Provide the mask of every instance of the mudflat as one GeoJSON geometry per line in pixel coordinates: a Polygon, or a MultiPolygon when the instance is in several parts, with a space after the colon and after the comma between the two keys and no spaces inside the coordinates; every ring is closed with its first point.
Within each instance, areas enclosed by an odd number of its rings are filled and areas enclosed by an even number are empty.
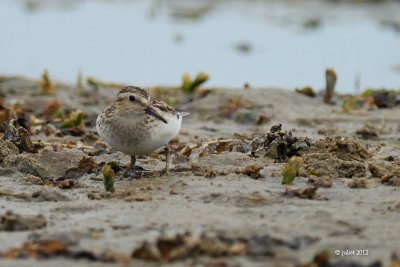
{"type": "Polygon", "coordinates": [[[17,77],[2,77],[0,81],[2,132],[0,159],[0,266],[7,266],[169,266],[344,266],[347,262],[355,266],[386,266],[399,263],[400,167],[400,135],[399,105],[380,109],[374,105],[343,111],[343,96],[336,96],[333,104],[324,104],[322,96],[310,97],[292,91],[274,88],[246,89],[202,89],[189,94],[174,88],[150,88],[152,95],[190,113],[184,120],[179,135],[171,141],[171,173],[169,177],[159,175],[165,164],[162,153],[139,157],[136,163],[145,169],[136,177],[124,177],[123,172],[130,160],[129,156],[109,148],[100,140],[95,128],[95,120],[100,111],[114,99],[119,85],[82,87],[65,84],[45,84],[17,77]],[[291,184],[282,185],[282,169],[292,155],[298,157],[299,167],[291,184]],[[105,192],[103,168],[106,164],[113,167],[114,191],[105,192]],[[22,125],[28,128],[28,138],[19,132],[22,125]],[[18,122],[11,126],[7,121],[14,116],[18,122]],[[279,125],[277,132],[270,127],[279,125]]]}

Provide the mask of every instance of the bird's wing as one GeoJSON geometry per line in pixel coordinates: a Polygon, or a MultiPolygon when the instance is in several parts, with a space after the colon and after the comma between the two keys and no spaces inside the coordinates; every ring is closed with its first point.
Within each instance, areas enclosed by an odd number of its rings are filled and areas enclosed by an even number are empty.
{"type": "Polygon", "coordinates": [[[177,114],[178,112],[173,108],[164,102],[163,101],[155,100],[152,102],[152,106],[157,108],[162,111],[168,112],[172,114],[177,114]]]}
{"type": "Polygon", "coordinates": [[[189,112],[179,111],[178,111],[164,102],[163,101],[155,100],[152,102],[152,106],[156,107],[157,108],[162,111],[170,112],[170,113],[175,115],[179,113],[182,117],[186,116],[190,114],[189,112]]]}

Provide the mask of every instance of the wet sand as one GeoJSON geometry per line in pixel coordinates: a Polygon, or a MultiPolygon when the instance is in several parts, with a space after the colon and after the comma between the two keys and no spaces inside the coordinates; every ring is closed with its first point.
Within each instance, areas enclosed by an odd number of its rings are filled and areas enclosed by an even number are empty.
{"type": "MultiPolygon", "coordinates": [[[[167,90],[166,94],[152,88],[153,94],[178,104],[179,108],[192,113],[184,119],[180,134],[171,142],[172,154],[171,177],[158,177],[156,173],[164,167],[163,155],[159,154],[139,158],[137,164],[154,173],[147,178],[137,179],[125,178],[117,171],[114,194],[104,194],[102,167],[96,167],[74,179],[70,189],[61,189],[55,180],[64,176],[67,169],[76,168],[82,157],[89,157],[99,166],[104,162],[116,161],[122,166],[129,162],[129,155],[106,150],[96,156],[91,154],[98,137],[93,123],[99,111],[111,102],[118,90],[103,87],[78,89],[71,85],[56,84],[54,95],[41,95],[37,82],[18,78],[7,78],[0,82],[4,106],[19,103],[26,115],[42,119],[50,101],[56,99],[66,113],[79,109],[83,112],[85,125],[79,133],[72,129],[61,129],[56,119],[50,118],[45,122],[30,126],[31,140],[50,143],[38,149],[38,153],[21,152],[3,140],[0,161],[0,216],[5,220],[7,209],[22,216],[16,220],[23,226],[28,219],[27,230],[0,229],[0,266],[112,266],[194,266],[299,266],[312,262],[315,254],[328,252],[331,266],[343,266],[343,261],[356,263],[363,267],[377,261],[386,267],[392,260],[392,255],[400,253],[398,238],[400,205],[398,175],[400,167],[399,150],[399,106],[387,109],[360,110],[344,113],[341,106],[342,99],[337,96],[335,105],[324,104],[321,96],[312,98],[287,90],[268,88],[243,90],[219,89],[203,90],[193,95],[185,95],[177,90],[167,90]],[[272,126],[282,123],[283,130],[299,138],[307,137],[311,145],[297,153],[305,160],[300,172],[290,187],[282,185],[281,170],[285,163],[263,155],[253,157],[246,147],[256,137],[264,136],[272,126]],[[173,257],[165,251],[164,257],[132,255],[147,241],[151,243],[163,236],[176,241],[185,231],[197,242],[195,248],[183,250],[182,257],[173,257]],[[24,244],[40,244],[44,240],[57,240],[68,250],[57,254],[52,246],[45,258],[41,253],[22,249],[24,244]],[[211,233],[224,245],[218,254],[215,247],[204,249],[204,236],[211,233]],[[307,198],[296,197],[290,192],[319,185],[315,194],[307,198]],[[260,178],[254,179],[244,171],[246,167],[261,164],[260,178]],[[368,124],[373,125],[376,136],[363,136],[355,132],[368,124]],[[347,250],[362,250],[363,256],[349,256],[335,255],[336,250],[341,254],[347,250]],[[218,147],[211,142],[219,139],[232,140],[236,145],[218,147]],[[34,216],[42,214],[47,223],[43,227],[34,216]],[[375,165],[382,167],[382,175],[373,169],[375,165]],[[356,166],[360,171],[341,171],[356,166]],[[317,146],[319,141],[327,147],[317,146]],[[79,143],[88,147],[80,149],[79,143]],[[327,179],[325,185],[320,179],[327,179]]],[[[167,242],[168,251],[189,245],[167,242]]]]}

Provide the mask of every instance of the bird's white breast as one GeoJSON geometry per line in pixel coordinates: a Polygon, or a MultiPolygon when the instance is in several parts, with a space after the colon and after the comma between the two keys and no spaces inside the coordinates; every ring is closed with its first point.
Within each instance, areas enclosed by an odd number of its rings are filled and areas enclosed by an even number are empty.
{"type": "Polygon", "coordinates": [[[115,126],[109,125],[108,129],[101,129],[97,124],[98,131],[101,138],[105,141],[114,149],[133,156],[140,155],[146,155],[166,145],[171,139],[177,135],[180,129],[182,121],[182,116],[179,114],[163,114],[163,117],[167,120],[167,124],[158,119],[154,120],[147,125],[139,123],[136,121],[126,121],[122,124],[114,125],[115,126]]]}

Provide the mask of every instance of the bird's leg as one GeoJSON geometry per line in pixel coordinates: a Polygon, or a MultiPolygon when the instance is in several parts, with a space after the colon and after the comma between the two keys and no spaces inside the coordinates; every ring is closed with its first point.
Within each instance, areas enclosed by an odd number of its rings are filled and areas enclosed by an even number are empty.
{"type": "Polygon", "coordinates": [[[161,173],[161,175],[169,176],[169,168],[170,154],[170,150],[168,146],[168,145],[164,148],[164,152],[166,160],[166,164],[165,168],[161,173]]]}
{"type": "Polygon", "coordinates": [[[134,168],[136,161],[136,157],[135,156],[131,156],[131,160],[130,163],[129,168],[132,169],[134,168]]]}
{"type": "Polygon", "coordinates": [[[142,178],[142,176],[141,172],[143,172],[143,168],[136,166],[135,165],[136,161],[136,157],[135,156],[131,156],[130,164],[129,165],[125,171],[124,173],[124,177],[141,178],[142,178]]]}
{"type": "Polygon", "coordinates": [[[142,171],[146,170],[144,168],[140,166],[136,166],[135,164],[136,162],[136,158],[135,156],[131,156],[131,160],[129,165],[128,168],[128,169],[138,171],[142,171]]]}

